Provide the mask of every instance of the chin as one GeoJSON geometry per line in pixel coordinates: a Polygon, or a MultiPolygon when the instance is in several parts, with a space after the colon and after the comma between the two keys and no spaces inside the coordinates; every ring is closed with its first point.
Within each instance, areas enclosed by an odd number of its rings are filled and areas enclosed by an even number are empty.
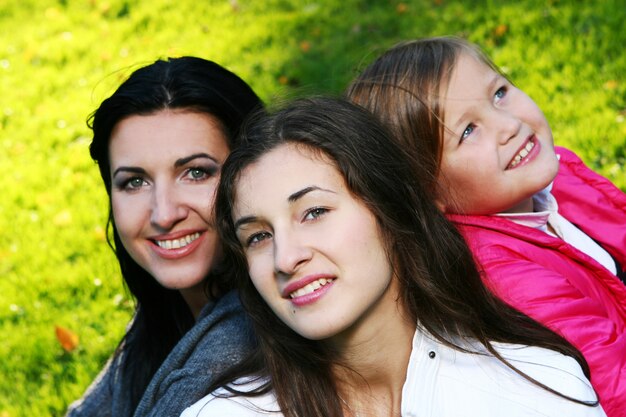
{"type": "Polygon", "coordinates": [[[185,276],[177,277],[169,277],[162,279],[157,279],[160,285],[168,289],[173,290],[180,290],[191,289],[200,285],[204,283],[204,279],[205,275],[199,277],[193,278],[189,278],[189,274],[185,276]]]}

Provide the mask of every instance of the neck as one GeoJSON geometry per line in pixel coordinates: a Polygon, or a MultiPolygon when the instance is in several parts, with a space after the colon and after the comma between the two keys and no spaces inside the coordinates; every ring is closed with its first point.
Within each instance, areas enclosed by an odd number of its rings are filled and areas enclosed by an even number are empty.
{"type": "Polygon", "coordinates": [[[208,298],[204,288],[205,283],[203,282],[191,288],[184,288],[179,290],[181,295],[188,306],[195,320],[197,320],[202,308],[207,304],[208,298]]]}
{"type": "Polygon", "coordinates": [[[368,314],[373,320],[363,320],[340,337],[333,340],[333,346],[340,354],[340,363],[333,370],[340,396],[344,404],[346,416],[400,416],[402,390],[406,376],[416,324],[401,307],[396,296],[391,305],[375,309],[368,314]]]}
{"type": "Polygon", "coordinates": [[[534,205],[532,197],[529,198],[520,202],[514,206],[508,209],[503,211],[503,212],[508,213],[532,213],[534,210],[534,205]]]}

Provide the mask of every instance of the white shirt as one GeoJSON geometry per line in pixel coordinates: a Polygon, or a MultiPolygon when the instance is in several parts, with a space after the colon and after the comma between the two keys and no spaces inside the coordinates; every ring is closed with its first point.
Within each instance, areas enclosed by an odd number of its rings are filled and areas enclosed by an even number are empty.
{"type": "MultiPolygon", "coordinates": [[[[280,410],[273,392],[256,397],[245,397],[241,396],[235,397],[220,397],[220,395],[229,395],[228,391],[222,388],[213,393],[208,395],[183,411],[180,417],[275,417],[283,416],[280,410]]],[[[251,391],[260,386],[267,379],[258,380],[251,378],[244,378],[236,381],[235,384],[237,390],[242,392],[251,391]]]]}
{"type": "MultiPolygon", "coordinates": [[[[587,407],[562,398],[528,381],[489,354],[473,354],[459,351],[441,344],[418,330],[415,335],[406,380],[403,388],[401,412],[403,417],[516,417],[561,416],[576,417],[605,416],[601,407],[587,407]]],[[[577,399],[593,402],[598,399],[591,385],[574,359],[553,351],[541,348],[501,343],[494,343],[495,349],[515,367],[540,382],[564,394],[577,399]]],[[[484,347],[474,342],[475,346],[463,345],[475,351],[484,352],[484,347]]]]}
{"type": "Polygon", "coordinates": [[[599,245],[587,235],[558,213],[558,204],[555,198],[551,193],[552,183],[550,185],[536,194],[532,197],[533,201],[534,212],[522,213],[499,213],[494,216],[506,218],[518,224],[544,231],[546,233],[559,238],[591,257],[615,275],[617,274],[616,265],[612,257],[599,245]],[[551,233],[547,226],[549,224],[553,228],[557,235],[551,233]]]}
{"type": "MultiPolygon", "coordinates": [[[[403,387],[401,410],[403,417],[538,417],[542,416],[593,417],[607,417],[600,406],[590,407],[561,398],[526,380],[492,356],[466,353],[446,347],[419,330],[415,334],[405,383],[403,387]]],[[[566,395],[582,400],[593,402],[598,399],[591,385],[574,359],[553,351],[541,348],[499,343],[493,346],[517,368],[538,381],[566,395]]],[[[184,411],[181,417],[275,417],[282,416],[272,393],[259,397],[244,397],[222,398],[209,395],[184,411]]],[[[476,352],[485,350],[477,344],[472,347],[476,352]]],[[[252,389],[259,384],[247,384],[244,389],[252,389]]]]}

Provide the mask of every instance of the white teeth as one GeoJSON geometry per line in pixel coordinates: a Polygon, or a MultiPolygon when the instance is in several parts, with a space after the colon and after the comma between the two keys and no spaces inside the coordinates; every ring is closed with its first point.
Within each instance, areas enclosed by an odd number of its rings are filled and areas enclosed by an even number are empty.
{"type": "Polygon", "coordinates": [[[321,279],[314,281],[299,289],[289,294],[290,298],[300,297],[307,294],[311,293],[320,288],[324,286],[328,283],[333,281],[335,279],[329,279],[321,278],[321,279]]]}
{"type": "Polygon", "coordinates": [[[524,148],[522,148],[518,154],[514,157],[512,161],[509,165],[509,168],[513,168],[521,162],[521,160],[525,158],[533,148],[535,145],[534,141],[529,141],[524,148]]]}
{"type": "Polygon", "coordinates": [[[166,249],[178,249],[186,246],[195,240],[200,237],[200,233],[197,232],[186,236],[179,239],[165,240],[157,240],[156,243],[159,247],[166,249]]]}

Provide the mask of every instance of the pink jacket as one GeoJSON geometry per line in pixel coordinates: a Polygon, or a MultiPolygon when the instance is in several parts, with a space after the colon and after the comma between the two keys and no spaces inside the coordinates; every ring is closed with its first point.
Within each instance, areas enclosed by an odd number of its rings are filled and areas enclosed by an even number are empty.
{"type": "MultiPolygon", "coordinates": [[[[450,219],[457,225],[467,240],[484,274],[487,285],[499,296],[514,307],[561,334],[583,353],[591,369],[591,381],[599,396],[602,405],[608,417],[626,417],[626,287],[619,279],[593,259],[570,245],[539,230],[516,224],[506,219],[493,216],[477,216],[449,215],[450,219]]],[[[560,168],[551,190],[559,205],[559,213],[599,243],[626,271],[626,195],[607,180],[587,168],[575,154],[563,148],[555,148],[560,157],[560,168]]]]}

